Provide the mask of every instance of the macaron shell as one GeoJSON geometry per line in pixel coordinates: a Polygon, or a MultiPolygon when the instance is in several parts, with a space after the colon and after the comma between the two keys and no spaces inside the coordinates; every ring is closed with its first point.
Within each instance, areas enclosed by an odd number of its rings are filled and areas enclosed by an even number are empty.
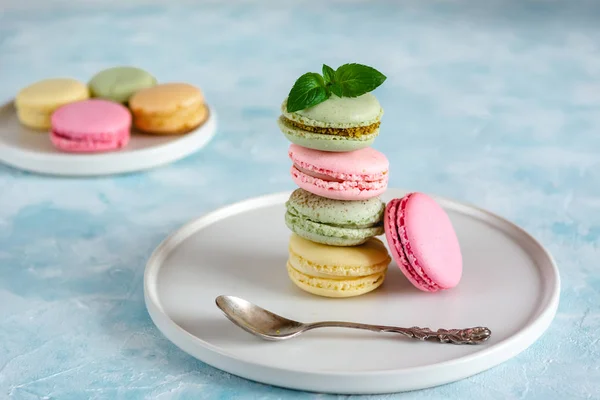
{"type": "Polygon", "coordinates": [[[139,112],[146,114],[155,114],[168,115],[174,113],[180,109],[195,108],[204,103],[204,96],[200,89],[190,84],[184,83],[163,83],[150,88],[140,90],[130,98],[129,105],[134,113],[139,112]]]}
{"type": "Polygon", "coordinates": [[[422,193],[413,193],[408,196],[404,206],[399,215],[402,219],[401,226],[405,231],[405,235],[399,235],[409,263],[414,267],[420,268],[427,277],[442,289],[454,288],[459,282],[462,275],[462,256],[459,241],[452,224],[446,212],[430,197],[422,193]]]}
{"type": "Polygon", "coordinates": [[[355,127],[372,125],[380,121],[383,111],[376,97],[371,93],[367,93],[357,97],[339,97],[333,94],[325,101],[314,106],[306,109],[291,113],[287,112],[287,98],[283,103],[281,109],[283,116],[304,125],[320,127],[342,128],[340,129],[355,127]]]}
{"type": "Polygon", "coordinates": [[[120,133],[123,129],[131,127],[131,115],[127,108],[117,103],[100,99],[90,99],[82,101],[71,103],[56,110],[51,117],[52,129],[62,135],[76,137],[92,135],[120,133]]]}
{"type": "Polygon", "coordinates": [[[293,162],[301,167],[318,173],[325,174],[337,179],[348,180],[377,180],[382,178],[387,175],[389,167],[389,162],[386,156],[382,153],[372,148],[368,148],[346,153],[341,153],[320,151],[299,146],[295,144],[291,144],[288,150],[289,157],[293,162]]]}
{"type": "Polygon", "coordinates": [[[56,78],[43,80],[30,85],[22,89],[17,95],[15,99],[15,104],[17,108],[23,107],[32,108],[42,111],[50,112],[54,111],[57,107],[73,102],[89,98],[89,91],[87,85],[74,79],[68,78],[56,78]]]}
{"type": "Polygon", "coordinates": [[[302,147],[316,150],[334,152],[347,152],[359,150],[371,146],[374,142],[379,133],[378,129],[372,134],[364,135],[359,138],[351,138],[343,136],[315,133],[302,130],[285,124],[282,118],[278,118],[278,123],[280,130],[289,141],[302,147]]]}
{"type": "Polygon", "coordinates": [[[378,198],[374,198],[362,201],[338,201],[315,195],[302,189],[296,189],[291,195],[289,199],[286,203],[287,210],[296,215],[300,215],[312,221],[351,228],[365,227],[369,227],[383,222],[383,215],[385,208],[385,203],[378,198]]]}
{"type": "Polygon", "coordinates": [[[337,270],[351,270],[355,268],[360,268],[369,267],[383,263],[389,264],[391,259],[387,250],[383,243],[378,238],[373,238],[363,245],[354,247],[338,247],[315,243],[302,238],[297,235],[292,234],[290,238],[289,249],[292,253],[304,259],[313,264],[323,266],[332,271],[328,274],[336,276],[341,275],[347,276],[347,273],[340,274],[331,272],[337,270]]]}

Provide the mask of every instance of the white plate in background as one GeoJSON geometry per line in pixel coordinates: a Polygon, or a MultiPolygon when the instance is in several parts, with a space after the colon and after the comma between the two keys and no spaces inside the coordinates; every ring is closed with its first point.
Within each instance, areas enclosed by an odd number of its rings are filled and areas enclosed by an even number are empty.
{"type": "Polygon", "coordinates": [[[12,101],[0,106],[0,162],[15,168],[40,174],[77,177],[111,175],[141,171],[164,165],[184,158],[198,151],[208,144],[215,134],[217,117],[213,109],[209,109],[209,118],[203,125],[191,132],[181,135],[149,135],[132,132],[129,144],[124,148],[117,151],[97,153],[66,153],[55,148],[51,143],[48,132],[34,130],[21,125],[17,117],[14,105],[12,101]]]}

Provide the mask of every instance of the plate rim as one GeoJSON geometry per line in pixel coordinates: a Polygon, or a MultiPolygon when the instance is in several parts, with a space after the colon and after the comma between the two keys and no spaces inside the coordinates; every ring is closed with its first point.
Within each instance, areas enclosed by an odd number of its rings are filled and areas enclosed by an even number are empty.
{"type": "MultiPolygon", "coordinates": [[[[487,370],[512,358],[529,347],[544,334],[554,319],[559,303],[561,282],[558,267],[551,253],[534,237],[518,225],[488,210],[463,202],[432,194],[429,194],[445,208],[464,214],[483,217],[478,219],[486,221],[495,220],[495,227],[504,231],[507,226],[531,242],[547,259],[549,268],[552,273],[550,282],[548,282],[549,296],[540,297],[540,303],[534,310],[533,314],[519,331],[503,340],[478,352],[437,363],[413,367],[391,369],[360,371],[318,371],[301,368],[286,368],[278,367],[256,360],[249,360],[224,351],[183,329],[172,320],[164,310],[157,292],[154,278],[158,276],[162,261],[182,242],[199,230],[225,218],[251,210],[280,204],[288,198],[293,191],[284,191],[248,198],[217,208],[191,220],[168,235],[154,250],[148,259],[144,273],[144,297],[147,309],[153,322],[162,334],[171,342],[192,356],[212,366],[242,377],[272,385],[312,391],[307,385],[283,385],[275,383],[267,377],[261,379],[251,378],[252,373],[243,374],[202,359],[192,352],[188,351],[179,339],[174,339],[166,332],[174,330],[196,345],[215,356],[225,358],[224,362],[233,362],[254,367],[259,367],[274,373],[297,374],[316,377],[325,377],[354,379],[358,377],[386,377],[429,372],[433,369],[443,369],[459,367],[465,363],[485,361],[486,366],[468,374],[454,373],[463,377],[446,380],[440,379],[429,385],[417,385],[416,388],[432,387],[462,379],[487,370]],[[490,363],[489,358],[495,359],[490,363]]],[[[411,192],[398,188],[388,188],[386,195],[399,196],[411,192]]],[[[398,391],[358,391],[357,390],[343,393],[389,393],[398,391]]]]}
{"type": "MultiPolygon", "coordinates": [[[[66,153],[62,152],[50,153],[38,153],[21,149],[15,153],[15,148],[0,140],[0,163],[22,171],[48,176],[79,177],[87,177],[117,175],[148,170],[168,164],[185,158],[200,150],[210,143],[217,131],[217,113],[212,105],[206,104],[208,111],[208,117],[202,125],[183,135],[173,135],[173,140],[161,145],[132,150],[125,153],[115,151],[98,153],[66,153]],[[76,168],[83,163],[87,167],[82,169],[76,168]],[[121,166],[125,162],[126,166],[121,166]],[[61,163],[57,167],[56,163],[61,163]]],[[[0,110],[9,106],[15,114],[14,98],[0,104],[0,110]]],[[[165,138],[161,135],[156,135],[157,138],[165,138]]],[[[40,131],[40,135],[47,134],[40,131]]]]}

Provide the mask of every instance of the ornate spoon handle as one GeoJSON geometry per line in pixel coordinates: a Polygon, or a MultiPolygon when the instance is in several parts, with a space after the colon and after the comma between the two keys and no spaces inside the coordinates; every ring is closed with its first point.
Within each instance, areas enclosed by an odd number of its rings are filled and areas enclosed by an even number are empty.
{"type": "Polygon", "coordinates": [[[428,340],[434,340],[441,343],[464,344],[480,344],[486,341],[491,336],[491,332],[488,328],[482,327],[478,327],[462,329],[450,329],[452,330],[441,329],[434,331],[428,328],[410,327],[412,328],[399,328],[389,327],[389,329],[383,329],[379,332],[395,332],[411,338],[423,341],[428,340]]]}
{"type": "Polygon", "coordinates": [[[362,329],[377,332],[388,332],[399,333],[410,338],[422,341],[430,340],[442,343],[463,344],[481,344],[488,340],[491,335],[491,330],[485,327],[477,327],[462,329],[441,329],[434,331],[428,328],[413,327],[407,328],[377,325],[371,325],[358,323],[335,321],[326,321],[310,324],[306,324],[304,330],[308,330],[326,327],[340,327],[362,329]]]}

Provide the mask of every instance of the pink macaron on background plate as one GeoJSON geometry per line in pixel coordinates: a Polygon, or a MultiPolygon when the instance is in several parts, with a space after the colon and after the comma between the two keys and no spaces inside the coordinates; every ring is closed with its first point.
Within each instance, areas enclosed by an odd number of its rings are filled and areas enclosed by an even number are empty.
{"type": "Polygon", "coordinates": [[[98,99],[90,99],[65,105],[56,110],[51,117],[52,130],[50,135],[53,145],[62,150],[72,152],[96,152],[120,149],[129,143],[132,118],[128,109],[122,105],[109,101],[98,99]]]}

